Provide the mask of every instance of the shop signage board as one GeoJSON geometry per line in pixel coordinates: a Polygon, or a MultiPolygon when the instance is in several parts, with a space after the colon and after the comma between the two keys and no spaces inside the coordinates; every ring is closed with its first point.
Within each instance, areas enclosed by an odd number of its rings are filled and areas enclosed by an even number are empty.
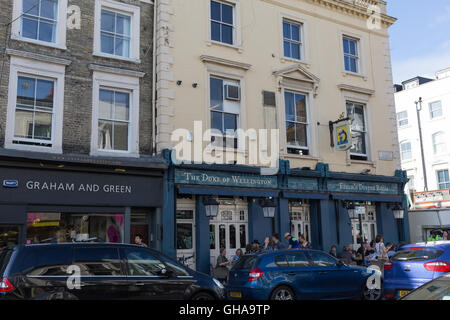
{"type": "Polygon", "coordinates": [[[0,188],[0,199],[12,202],[21,203],[47,204],[88,205],[140,206],[157,207],[162,206],[162,178],[150,176],[141,176],[103,173],[95,173],[64,171],[7,168],[0,170],[0,180],[3,184],[0,188]]]}
{"type": "Polygon", "coordinates": [[[203,185],[230,187],[260,188],[265,188],[276,189],[278,186],[277,176],[265,176],[246,174],[241,174],[222,172],[205,172],[197,170],[187,170],[177,169],[175,172],[175,183],[180,184],[203,185]]]}
{"type": "Polygon", "coordinates": [[[318,191],[318,182],[317,178],[309,178],[293,177],[289,177],[288,180],[288,189],[294,190],[307,191],[318,191]]]}
{"type": "Polygon", "coordinates": [[[447,190],[441,190],[425,192],[415,192],[413,195],[413,201],[416,209],[422,209],[431,208],[450,207],[450,190],[446,189],[447,190]]]}
{"type": "Polygon", "coordinates": [[[398,195],[398,188],[397,184],[393,183],[366,182],[353,181],[339,180],[328,180],[327,184],[328,186],[328,190],[332,192],[358,193],[373,194],[379,194],[398,195]]]}
{"type": "Polygon", "coordinates": [[[336,150],[341,151],[346,151],[352,148],[351,124],[350,120],[343,120],[333,124],[334,135],[335,141],[335,146],[336,150]]]}

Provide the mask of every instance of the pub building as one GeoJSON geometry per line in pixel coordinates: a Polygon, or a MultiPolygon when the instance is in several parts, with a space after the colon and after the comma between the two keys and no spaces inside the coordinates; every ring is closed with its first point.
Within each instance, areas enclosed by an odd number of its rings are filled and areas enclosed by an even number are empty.
{"type": "MultiPolygon", "coordinates": [[[[233,257],[238,248],[244,249],[246,245],[257,239],[262,246],[266,237],[278,232],[283,237],[286,232],[291,232],[296,237],[303,233],[314,249],[329,251],[332,245],[337,245],[339,251],[346,245],[352,243],[359,247],[358,234],[367,241],[375,240],[377,234],[382,234],[385,242],[403,243],[409,241],[408,215],[404,187],[407,180],[404,171],[396,171],[395,176],[386,176],[330,172],[327,164],[319,163],[314,170],[291,169],[289,161],[279,160],[279,173],[273,176],[261,175],[259,167],[233,165],[205,164],[169,164],[167,187],[170,193],[167,197],[166,211],[163,216],[164,231],[172,235],[171,227],[175,227],[172,239],[166,238],[163,242],[164,251],[197,270],[209,273],[215,267],[220,248],[225,248],[228,259],[233,257]]],[[[165,158],[170,162],[169,151],[165,158]]]]}
{"type": "Polygon", "coordinates": [[[145,157],[130,159],[93,157],[80,155],[56,155],[0,149],[0,246],[20,244],[29,244],[47,242],[69,242],[97,238],[101,241],[120,243],[133,243],[135,234],[142,234],[146,244],[155,249],[161,249],[161,236],[160,229],[163,201],[162,188],[164,172],[167,166],[163,158],[145,157]]]}

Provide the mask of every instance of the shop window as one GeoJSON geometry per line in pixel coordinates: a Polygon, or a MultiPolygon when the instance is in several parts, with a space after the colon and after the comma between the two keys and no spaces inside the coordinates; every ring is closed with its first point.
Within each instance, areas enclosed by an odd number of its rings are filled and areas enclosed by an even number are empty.
{"type": "Polygon", "coordinates": [[[215,225],[210,224],[210,249],[212,250],[216,249],[216,242],[215,225]]]}
{"type": "Polygon", "coordinates": [[[176,219],[180,219],[187,220],[193,219],[193,210],[177,210],[177,212],[176,219]]]}
{"type": "Polygon", "coordinates": [[[10,246],[18,245],[19,243],[19,234],[20,236],[19,230],[19,226],[0,226],[0,250],[5,247],[10,246]]]}
{"type": "Polygon", "coordinates": [[[165,265],[158,259],[151,254],[151,253],[144,250],[124,249],[125,255],[127,262],[127,268],[129,276],[152,276],[152,277],[161,275],[161,270],[165,269],[165,265]]]}
{"type": "Polygon", "coordinates": [[[223,211],[221,212],[222,220],[229,221],[233,220],[233,212],[231,211],[223,211]]]}
{"type": "Polygon", "coordinates": [[[180,250],[185,250],[192,249],[193,247],[193,227],[192,223],[177,223],[177,249],[180,250]]]}
{"type": "Polygon", "coordinates": [[[114,248],[75,248],[73,252],[73,260],[75,265],[79,266],[81,271],[81,275],[88,276],[121,276],[121,266],[118,249],[114,248]]]}
{"type": "Polygon", "coordinates": [[[226,226],[224,225],[220,225],[219,228],[219,240],[220,248],[226,248],[226,226]]]}
{"type": "Polygon", "coordinates": [[[106,242],[119,243],[123,242],[124,224],[124,216],[121,214],[97,214],[89,213],[85,214],[75,213],[57,213],[51,212],[49,213],[28,213],[27,218],[27,243],[53,242],[62,243],[67,242],[80,241],[91,238],[100,238],[106,242]]]}
{"type": "Polygon", "coordinates": [[[229,233],[230,249],[235,249],[236,247],[236,229],[234,225],[230,225],[229,228],[229,233]]]}
{"type": "Polygon", "coordinates": [[[247,243],[246,229],[246,225],[240,225],[240,248],[245,248],[247,243]]]}
{"type": "Polygon", "coordinates": [[[240,211],[240,221],[245,221],[245,211],[240,211]]]}

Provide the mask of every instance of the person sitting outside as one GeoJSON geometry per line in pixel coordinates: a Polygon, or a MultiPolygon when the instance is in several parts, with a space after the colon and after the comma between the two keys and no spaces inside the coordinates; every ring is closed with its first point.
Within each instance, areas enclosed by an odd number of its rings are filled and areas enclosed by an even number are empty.
{"type": "Polygon", "coordinates": [[[334,245],[330,248],[329,254],[334,257],[337,258],[337,247],[338,246],[334,245]]]}
{"type": "Polygon", "coordinates": [[[274,245],[273,244],[274,251],[282,250],[286,249],[285,245],[280,241],[280,235],[278,233],[274,233],[272,236],[272,240],[274,245]]]}
{"type": "Polygon", "coordinates": [[[287,240],[289,244],[288,249],[298,249],[299,247],[299,241],[289,233],[286,233],[285,235],[285,239],[287,240]]]}
{"type": "Polygon", "coordinates": [[[307,241],[305,236],[302,234],[301,236],[300,234],[299,240],[299,244],[300,242],[299,247],[301,249],[312,249],[312,247],[311,243],[307,241]]]}

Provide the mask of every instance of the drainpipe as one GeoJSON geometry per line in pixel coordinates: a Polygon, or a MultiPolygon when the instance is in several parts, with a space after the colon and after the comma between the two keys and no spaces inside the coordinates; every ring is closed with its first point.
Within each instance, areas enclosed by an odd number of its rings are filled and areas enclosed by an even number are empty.
{"type": "Polygon", "coordinates": [[[421,123],[420,112],[422,109],[422,103],[423,101],[421,97],[418,99],[420,100],[415,102],[416,106],[419,133],[420,143],[421,155],[422,161],[422,165],[424,181],[424,191],[428,191],[428,185],[426,168],[424,151],[423,146],[423,141],[421,123]]]}
{"type": "Polygon", "coordinates": [[[156,112],[156,73],[157,75],[156,69],[156,65],[157,65],[156,61],[157,33],[157,1],[159,0],[154,0],[154,15],[153,20],[154,24],[153,29],[153,55],[152,59],[153,64],[152,71],[152,155],[156,155],[156,112]]]}

